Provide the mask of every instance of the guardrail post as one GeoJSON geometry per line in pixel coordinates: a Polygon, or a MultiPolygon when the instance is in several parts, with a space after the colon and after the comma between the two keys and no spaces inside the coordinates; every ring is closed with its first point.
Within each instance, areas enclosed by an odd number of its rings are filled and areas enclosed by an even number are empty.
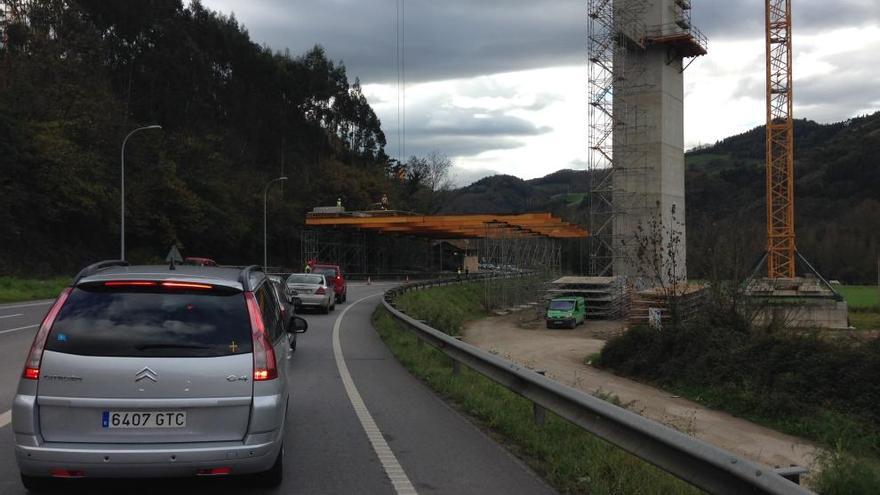
{"type": "MultiPolygon", "coordinates": [[[[459,375],[461,371],[461,363],[457,360],[453,358],[452,359],[452,373],[455,375],[459,375]]],[[[459,336],[453,336],[456,340],[461,341],[463,337],[459,336]]]]}
{"type": "MultiPolygon", "coordinates": [[[[533,413],[534,423],[538,426],[544,426],[546,419],[546,409],[537,403],[533,402],[532,404],[533,408],[533,413]]],[[[535,370],[535,372],[543,376],[546,376],[546,370],[535,370]]]]}

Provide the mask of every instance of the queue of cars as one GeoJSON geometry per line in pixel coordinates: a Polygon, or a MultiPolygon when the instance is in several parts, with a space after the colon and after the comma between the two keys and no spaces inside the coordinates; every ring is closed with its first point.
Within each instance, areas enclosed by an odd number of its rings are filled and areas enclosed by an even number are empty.
{"type": "Polygon", "coordinates": [[[267,275],[258,265],[241,268],[217,267],[213,260],[197,258],[180,265],[131,266],[123,261],[104,261],[85,267],[55,301],[38,330],[27,357],[11,411],[16,455],[23,485],[32,492],[50,488],[54,478],[114,478],[212,476],[235,474],[255,474],[254,483],[274,487],[282,482],[285,428],[288,404],[287,361],[296,347],[296,335],[309,329],[306,320],[294,314],[297,307],[316,307],[326,314],[346,298],[346,285],[339,266],[316,266],[315,274],[267,275]]]}

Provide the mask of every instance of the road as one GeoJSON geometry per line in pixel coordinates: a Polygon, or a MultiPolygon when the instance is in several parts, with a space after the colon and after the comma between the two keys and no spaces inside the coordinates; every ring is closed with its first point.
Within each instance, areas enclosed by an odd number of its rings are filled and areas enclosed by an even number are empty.
{"type": "MultiPolygon", "coordinates": [[[[394,358],[373,329],[369,320],[386,286],[350,286],[348,301],[329,315],[304,314],[310,325],[308,332],[298,337],[298,348],[290,363],[292,403],[285,441],[285,480],[277,490],[260,490],[250,487],[247,479],[219,479],[92,481],[75,485],[88,493],[133,493],[167,493],[211,493],[396,494],[410,493],[453,494],[548,494],[554,492],[529,469],[479,429],[439,399],[430,389],[410,375],[394,358]],[[334,352],[334,327],[339,340],[334,352]]],[[[50,301],[0,306],[0,434],[0,494],[24,494],[15,462],[8,411],[29,345],[50,301]]]]}

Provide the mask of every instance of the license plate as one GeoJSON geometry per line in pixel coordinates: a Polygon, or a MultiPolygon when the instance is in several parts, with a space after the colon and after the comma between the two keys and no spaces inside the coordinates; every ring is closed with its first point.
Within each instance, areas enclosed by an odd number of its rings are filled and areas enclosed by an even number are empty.
{"type": "Polygon", "coordinates": [[[147,412],[133,411],[103,411],[102,416],[102,427],[107,428],[181,428],[186,426],[186,412],[178,411],[151,411],[147,412]]]}

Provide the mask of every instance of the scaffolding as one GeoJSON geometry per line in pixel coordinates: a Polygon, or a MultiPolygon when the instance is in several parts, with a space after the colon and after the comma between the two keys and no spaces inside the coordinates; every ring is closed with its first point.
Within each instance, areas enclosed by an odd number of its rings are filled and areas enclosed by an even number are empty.
{"type": "Polygon", "coordinates": [[[511,230],[503,222],[486,222],[484,226],[485,232],[483,236],[475,240],[481,271],[495,272],[508,277],[488,278],[483,279],[484,307],[490,310],[507,308],[527,302],[539,302],[545,289],[544,284],[555,278],[561,272],[561,246],[558,240],[540,236],[523,236],[511,230]]]}
{"type": "Polygon", "coordinates": [[[298,269],[304,266],[306,262],[313,260],[319,262],[331,262],[340,266],[345,273],[367,273],[367,241],[365,232],[331,229],[304,229],[300,238],[302,263],[298,269]]]}
{"type": "Polygon", "coordinates": [[[645,79],[645,64],[627,60],[645,50],[645,26],[642,20],[647,4],[646,0],[615,1],[611,0],[590,0],[588,7],[588,94],[590,209],[589,229],[591,233],[589,248],[589,274],[596,276],[611,276],[616,259],[622,257],[620,239],[615,236],[615,224],[647,207],[647,198],[629,193],[633,182],[646,181],[647,150],[635,137],[648,131],[646,113],[639,108],[635,96],[649,86],[645,79]]]}

